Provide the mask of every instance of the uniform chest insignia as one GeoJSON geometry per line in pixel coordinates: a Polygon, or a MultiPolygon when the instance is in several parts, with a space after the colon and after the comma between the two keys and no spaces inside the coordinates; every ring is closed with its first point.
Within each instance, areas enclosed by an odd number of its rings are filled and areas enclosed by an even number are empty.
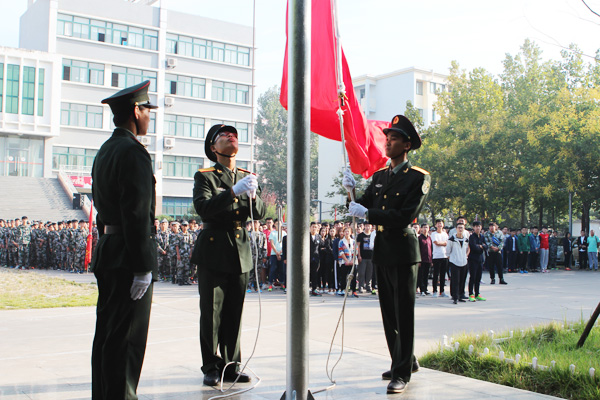
{"type": "Polygon", "coordinates": [[[380,188],[384,185],[380,184],[376,184],[375,186],[376,188],[380,188]]]}
{"type": "Polygon", "coordinates": [[[425,179],[422,186],[422,190],[423,194],[427,194],[429,192],[430,186],[430,181],[426,180],[425,179]]]}

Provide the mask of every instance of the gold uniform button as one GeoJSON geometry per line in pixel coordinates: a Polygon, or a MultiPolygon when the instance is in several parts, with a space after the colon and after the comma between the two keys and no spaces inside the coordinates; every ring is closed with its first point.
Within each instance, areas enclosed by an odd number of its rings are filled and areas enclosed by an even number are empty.
{"type": "Polygon", "coordinates": [[[404,235],[405,238],[407,235],[407,233],[402,234],[404,235]]]}
{"type": "Polygon", "coordinates": [[[385,206],[382,206],[382,210],[385,210],[385,206]]]}
{"type": "Polygon", "coordinates": [[[384,195],[383,198],[386,199],[387,199],[387,195],[384,195]]]}
{"type": "Polygon", "coordinates": [[[212,237],[209,238],[210,241],[214,241],[214,238],[212,237]]]}
{"type": "Polygon", "coordinates": [[[240,235],[238,234],[236,234],[236,238],[240,238],[240,235]]]}
{"type": "Polygon", "coordinates": [[[399,196],[399,193],[396,193],[396,196],[399,196]]]}
{"type": "Polygon", "coordinates": [[[236,215],[239,214],[239,210],[237,210],[235,211],[236,215]]]}
{"type": "Polygon", "coordinates": [[[238,202],[238,198],[235,198],[234,201],[236,204],[238,202]]]}

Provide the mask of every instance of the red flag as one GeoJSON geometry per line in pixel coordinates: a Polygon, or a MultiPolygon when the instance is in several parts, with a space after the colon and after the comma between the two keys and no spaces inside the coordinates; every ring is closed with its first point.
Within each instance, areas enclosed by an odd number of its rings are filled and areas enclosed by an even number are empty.
{"type": "Polygon", "coordinates": [[[92,234],[91,234],[93,219],[93,200],[92,200],[90,208],[89,223],[88,225],[89,231],[87,238],[86,249],[85,262],[86,272],[88,269],[88,267],[91,262],[92,254],[92,234]]]}
{"type": "MultiPolygon", "coordinates": [[[[339,102],[337,93],[336,64],[336,40],[334,32],[331,0],[312,0],[311,61],[311,130],[315,133],[333,140],[341,141],[340,125],[337,113],[339,102]]],[[[345,144],[351,169],[354,173],[361,174],[366,178],[385,165],[387,159],[384,148],[386,138],[382,130],[390,124],[382,121],[367,121],[355,96],[350,73],[345,56],[342,50],[342,75],[347,98],[343,107],[343,122],[345,144]]],[[[280,98],[280,102],[284,108],[288,109],[288,46],[286,42],[286,47],[280,98]]]]}

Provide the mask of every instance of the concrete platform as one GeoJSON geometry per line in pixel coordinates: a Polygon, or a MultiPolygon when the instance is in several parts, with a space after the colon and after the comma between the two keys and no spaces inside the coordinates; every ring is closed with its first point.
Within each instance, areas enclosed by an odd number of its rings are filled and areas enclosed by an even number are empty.
{"type": "MultiPolygon", "coordinates": [[[[90,399],[90,359],[95,320],[95,307],[0,311],[0,398],[11,400],[38,399],[90,399]]],[[[448,299],[418,298],[416,313],[416,355],[422,354],[436,345],[444,334],[450,336],[463,331],[477,332],[530,326],[541,322],[573,320],[589,316],[600,300],[597,294],[600,273],[583,271],[561,271],[548,274],[507,275],[508,286],[483,285],[481,292],[489,301],[454,305],[448,299]]],[[[422,368],[412,379],[405,393],[398,395],[386,395],[386,383],[379,376],[389,367],[389,357],[384,338],[377,297],[364,294],[358,299],[349,299],[346,307],[343,357],[332,374],[337,386],[331,390],[314,394],[316,399],[379,399],[383,398],[422,399],[543,399],[551,397],[422,368]]],[[[197,286],[180,287],[166,283],[156,283],[148,344],[138,395],[142,399],[207,399],[220,394],[216,389],[202,386],[201,360],[198,340],[199,318],[197,286]]],[[[262,316],[256,351],[248,365],[262,380],[255,389],[231,398],[240,399],[279,399],[285,390],[286,350],[286,295],[277,291],[263,293],[260,304],[257,293],[247,294],[243,323],[242,356],[245,362],[250,355],[257,335],[260,309],[262,316]]],[[[326,364],[332,336],[341,310],[342,297],[325,295],[310,299],[310,387],[313,393],[330,385],[326,372],[326,364]]],[[[40,271],[78,281],[94,281],[93,276],[40,271]]],[[[329,368],[339,359],[341,345],[341,331],[334,343],[329,368]]],[[[251,384],[238,384],[234,390],[248,388],[251,384]]]]}

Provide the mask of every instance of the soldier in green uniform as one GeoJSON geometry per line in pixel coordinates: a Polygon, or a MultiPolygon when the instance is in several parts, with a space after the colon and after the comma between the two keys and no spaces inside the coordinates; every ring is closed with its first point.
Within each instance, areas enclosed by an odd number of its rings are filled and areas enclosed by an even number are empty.
{"type": "Polygon", "coordinates": [[[238,377],[238,382],[250,382],[250,376],[239,372],[238,364],[241,360],[240,343],[241,319],[249,272],[252,267],[252,258],[248,231],[244,228],[252,207],[253,219],[262,219],[267,209],[260,197],[260,190],[256,176],[247,171],[236,167],[236,155],[238,151],[237,131],[233,126],[216,125],[210,128],[205,140],[205,153],[210,160],[216,163],[213,167],[199,170],[194,176],[193,202],[196,211],[203,221],[203,228],[199,235],[193,251],[192,262],[198,266],[198,283],[200,298],[200,344],[203,362],[204,384],[211,386],[218,385],[225,365],[234,362],[224,370],[225,380],[234,380],[238,377]]]}
{"type": "Polygon", "coordinates": [[[21,224],[19,228],[20,232],[19,237],[19,264],[22,269],[29,269],[29,249],[31,238],[31,225],[28,220],[29,217],[23,216],[21,220],[21,224]]]}
{"type": "Polygon", "coordinates": [[[98,212],[96,220],[100,237],[91,265],[98,282],[97,322],[92,352],[92,400],[138,399],[136,393],[145,353],[152,298],[152,283],[158,276],[154,222],[155,216],[155,182],[150,155],[136,137],[146,135],[150,120],[150,109],[158,107],[150,103],[147,91],[150,81],[145,81],[137,85],[124,89],[101,102],[109,105],[114,115],[115,130],[112,135],[100,148],[95,158],[92,170],[92,190],[94,203],[98,212]]]}
{"type": "MultiPolygon", "coordinates": [[[[427,196],[430,185],[430,176],[428,172],[420,168],[412,166],[407,157],[409,151],[418,149],[421,145],[421,139],[411,122],[404,116],[398,115],[393,118],[391,127],[383,130],[387,137],[385,151],[391,162],[389,166],[375,173],[363,196],[349,204],[349,214],[355,217],[367,219],[369,223],[379,226],[375,240],[373,262],[376,266],[380,305],[385,334],[392,361],[391,370],[384,373],[382,379],[392,379],[387,388],[387,393],[402,393],[410,380],[414,361],[414,309],[418,264],[421,260],[419,246],[416,234],[410,225],[417,217],[427,196]]],[[[342,185],[350,192],[354,190],[355,182],[350,171],[345,171],[342,185]]]]}

